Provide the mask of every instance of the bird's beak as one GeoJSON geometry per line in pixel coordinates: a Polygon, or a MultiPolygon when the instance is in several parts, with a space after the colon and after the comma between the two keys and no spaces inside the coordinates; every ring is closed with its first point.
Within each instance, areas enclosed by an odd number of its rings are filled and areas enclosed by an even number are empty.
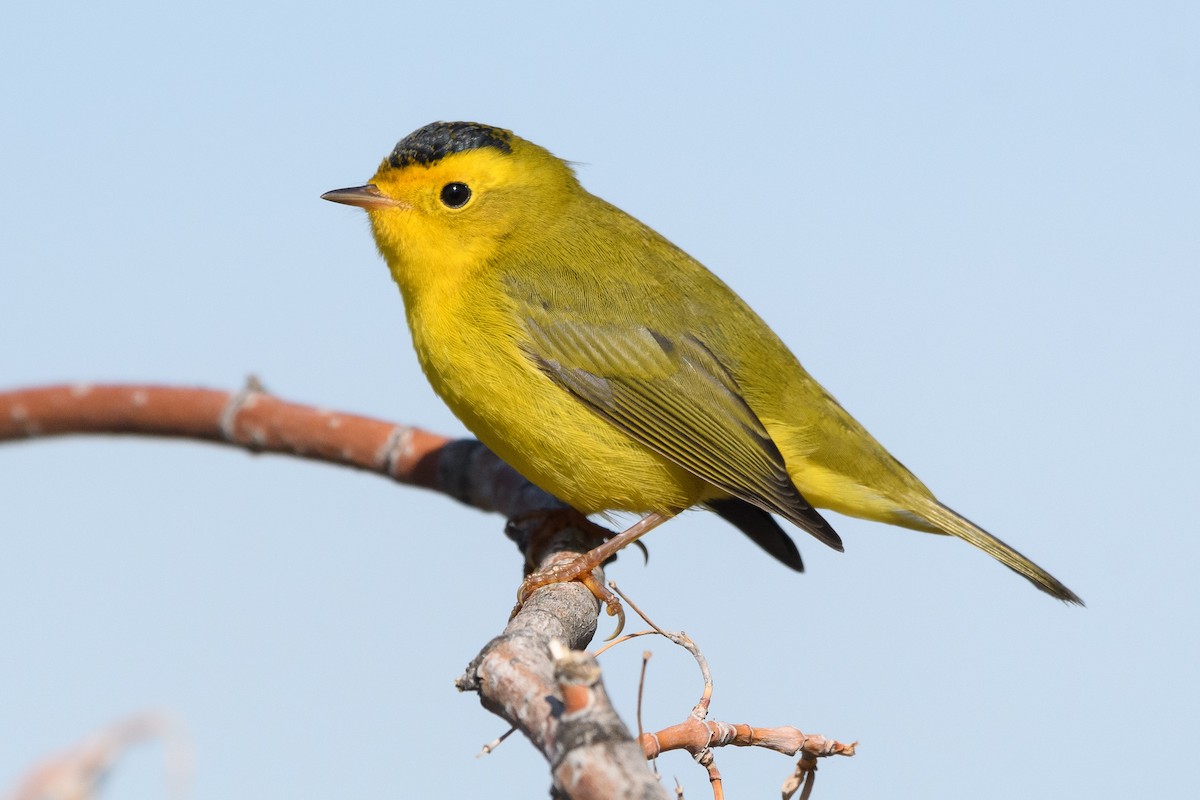
{"type": "Polygon", "coordinates": [[[333,190],[322,194],[321,198],[329,201],[358,207],[369,210],[376,209],[399,208],[408,208],[407,204],[386,196],[373,184],[368,184],[363,186],[333,190]]]}

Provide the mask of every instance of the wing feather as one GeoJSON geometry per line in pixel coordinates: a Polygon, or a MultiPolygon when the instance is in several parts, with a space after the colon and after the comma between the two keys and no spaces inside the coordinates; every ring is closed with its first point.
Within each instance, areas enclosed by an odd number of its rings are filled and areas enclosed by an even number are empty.
{"type": "Polygon", "coordinates": [[[793,485],[780,452],[756,414],[745,401],[735,379],[696,333],[672,337],[644,325],[589,324],[570,317],[551,319],[545,314],[542,319],[525,318],[524,350],[541,372],[604,418],[658,454],[735,497],[788,519],[838,551],[842,549],[840,537],[793,485]]]}

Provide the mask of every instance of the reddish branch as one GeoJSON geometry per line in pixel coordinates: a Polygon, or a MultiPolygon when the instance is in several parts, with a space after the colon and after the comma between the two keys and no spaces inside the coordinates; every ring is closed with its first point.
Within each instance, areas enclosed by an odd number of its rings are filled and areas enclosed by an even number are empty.
{"type": "Polygon", "coordinates": [[[641,744],[647,758],[654,758],[664,752],[681,749],[697,755],[707,748],[725,746],[751,746],[762,747],[792,756],[805,753],[818,757],[838,755],[851,756],[855,754],[857,743],[846,744],[817,735],[806,734],[793,727],[786,726],[769,728],[691,718],[655,733],[642,734],[641,744]]]}
{"type": "MultiPolygon", "coordinates": [[[[685,721],[651,734],[641,733],[639,688],[639,740],[647,759],[655,759],[665,751],[685,749],[707,771],[715,800],[724,798],[722,777],[716,766],[713,748],[730,745],[764,747],[789,755],[801,755],[793,773],[783,785],[783,796],[785,800],[803,785],[802,800],[811,794],[817,758],[835,755],[853,756],[857,743],[845,744],[817,735],[807,735],[793,727],[763,728],[707,720],[714,688],[713,679],[707,660],[696,643],[684,633],[664,630],[655,623],[613,583],[611,587],[652,629],[624,636],[602,647],[597,654],[631,639],[648,635],[660,635],[690,653],[695,660],[703,681],[704,688],[700,698],[685,721]]],[[[646,659],[649,653],[643,655],[643,678],[646,659]]]]}
{"type": "Polygon", "coordinates": [[[281,453],[342,464],[386,475],[405,483],[436,489],[427,456],[449,440],[412,428],[287,402],[267,394],[252,382],[244,391],[233,393],[208,389],[137,385],[62,385],[0,393],[0,440],[71,434],[135,434],[196,439],[238,446],[251,451],[281,453]]]}
{"type": "MultiPolygon", "coordinates": [[[[398,482],[439,491],[480,509],[500,512],[507,517],[528,517],[532,511],[563,508],[561,502],[529,483],[478,442],[451,440],[408,427],[286,402],[267,394],[254,384],[235,394],[203,389],[132,385],[118,386],[60,386],[0,392],[0,441],[66,434],[134,434],[178,437],[227,444],[255,452],[274,452],[347,465],[390,477],[398,482]]],[[[626,733],[631,749],[590,751],[582,759],[558,737],[562,704],[548,643],[554,638],[575,649],[585,648],[597,628],[598,606],[592,594],[578,583],[549,585],[535,593],[504,631],[477,656],[458,686],[479,693],[482,704],[522,730],[549,761],[576,764],[581,775],[642,775],[644,784],[658,787],[638,747],[626,733]]],[[[549,565],[595,546],[594,532],[564,526],[543,537],[517,524],[508,532],[519,544],[534,543],[538,552],[526,556],[532,564],[549,565]]],[[[618,795],[588,794],[588,786],[605,785],[581,779],[562,796],[578,799],[618,795]]]]}
{"type": "Polygon", "coordinates": [[[257,453],[277,453],[348,466],[389,477],[401,483],[442,492],[475,507],[511,516],[521,509],[554,506],[555,502],[474,441],[456,441],[412,427],[284,401],[268,394],[254,380],[240,392],[146,385],[64,385],[0,392],[0,441],[75,434],[127,434],[183,438],[229,445],[257,453]]]}
{"type": "MultiPolygon", "coordinates": [[[[253,381],[240,392],[141,385],[65,385],[0,392],[0,441],[73,434],[131,434],[192,439],[340,464],[390,477],[400,483],[439,491],[475,507],[515,518],[540,510],[564,508],[561,502],[529,483],[477,441],[455,441],[411,427],[291,403],[272,397],[253,381]]],[[[483,705],[521,730],[551,763],[556,796],[571,798],[662,798],[665,793],[644,761],[672,748],[698,753],[725,744],[768,747],[788,754],[803,753],[797,774],[810,770],[814,756],[853,755],[854,746],[805,735],[793,728],[758,728],[707,721],[697,717],[635,741],[611,707],[592,657],[568,652],[551,658],[551,641],[577,652],[587,646],[596,630],[599,606],[591,593],[579,583],[549,585],[537,591],[497,638],[483,648],[456,683],[461,690],[478,692],[483,705]]],[[[548,535],[536,535],[525,526],[510,525],[508,532],[526,554],[526,563],[546,567],[596,546],[595,530],[558,526],[548,535]]]]}

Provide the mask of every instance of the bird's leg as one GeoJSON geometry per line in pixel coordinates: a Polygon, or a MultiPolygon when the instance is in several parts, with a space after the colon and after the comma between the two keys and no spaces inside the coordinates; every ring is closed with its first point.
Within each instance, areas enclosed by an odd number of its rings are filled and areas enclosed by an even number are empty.
{"type": "MultiPolygon", "coordinates": [[[[538,509],[520,513],[509,519],[506,529],[507,535],[516,542],[526,556],[525,571],[526,576],[536,571],[539,559],[546,555],[547,549],[552,547],[553,538],[565,529],[573,528],[591,535],[587,538],[605,543],[620,534],[590,520],[587,515],[570,507],[538,509]]],[[[642,554],[648,564],[649,553],[644,543],[639,540],[632,542],[642,554]]],[[[585,545],[589,543],[586,539],[578,544],[585,545]]]]}
{"type": "Polygon", "coordinates": [[[518,591],[517,604],[513,612],[514,616],[530,596],[537,590],[550,584],[574,581],[582,582],[606,607],[608,615],[618,617],[618,626],[609,639],[619,635],[624,625],[624,614],[622,606],[616,596],[596,578],[594,571],[625,546],[636,541],[643,535],[674,516],[678,512],[653,512],[646,515],[624,531],[609,538],[602,544],[585,553],[545,569],[539,570],[527,576],[518,591]]]}
{"type": "Polygon", "coordinates": [[[530,510],[516,515],[508,520],[506,531],[507,536],[516,542],[525,555],[524,574],[528,576],[537,570],[539,562],[554,553],[581,547],[591,547],[596,542],[604,542],[614,535],[612,531],[592,521],[584,514],[571,507],[530,510]],[[565,531],[577,531],[583,535],[559,536],[565,531]]]}

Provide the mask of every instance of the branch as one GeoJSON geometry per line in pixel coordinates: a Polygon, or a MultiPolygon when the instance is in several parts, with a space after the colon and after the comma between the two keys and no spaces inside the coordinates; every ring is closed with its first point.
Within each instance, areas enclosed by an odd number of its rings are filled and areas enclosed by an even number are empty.
{"type": "Polygon", "coordinates": [[[287,402],[269,394],[254,378],[239,392],[146,385],[61,385],[0,392],[0,442],[72,434],[128,434],[189,439],[232,446],[254,453],[276,453],[347,466],[391,478],[399,483],[439,491],[474,507],[511,516],[522,509],[561,507],[561,503],[528,482],[474,439],[456,441],[413,427],[287,402]]]}
{"type": "MultiPolygon", "coordinates": [[[[806,800],[811,794],[818,758],[836,755],[851,756],[855,754],[857,743],[846,744],[817,735],[808,735],[791,726],[769,728],[707,720],[715,685],[707,660],[694,640],[683,632],[669,632],[660,627],[613,583],[609,587],[650,626],[650,630],[629,634],[607,644],[598,651],[597,655],[626,641],[645,635],[660,635],[690,653],[696,662],[704,684],[702,695],[685,721],[653,733],[641,733],[639,688],[639,741],[647,759],[653,760],[665,751],[687,750],[699,764],[706,768],[716,800],[724,798],[723,781],[715,763],[713,748],[730,745],[763,747],[788,755],[801,754],[792,774],[783,785],[784,800],[803,787],[802,800],[806,800]]],[[[643,677],[645,665],[646,652],[643,656],[643,677]]]]}
{"type": "MultiPolygon", "coordinates": [[[[476,440],[455,441],[412,427],[286,402],[268,394],[255,379],[239,392],[143,385],[65,385],[0,392],[0,442],[69,434],[129,434],[192,439],[237,447],[253,453],[271,452],[339,464],[385,476],[403,484],[434,490],[482,510],[498,512],[511,519],[506,531],[526,555],[526,570],[548,568],[598,545],[597,526],[583,523],[581,515],[527,481],[476,440]],[[558,510],[574,514],[564,526],[558,510]]],[[[788,728],[759,728],[705,720],[712,688],[705,661],[687,636],[654,630],[693,652],[705,676],[705,693],[687,721],[635,740],[610,705],[594,657],[581,653],[596,632],[599,606],[593,594],[579,582],[551,584],[534,592],[500,635],[484,646],[455,684],[462,691],[477,691],[483,706],[522,731],[551,764],[555,796],[575,800],[595,798],[663,798],[665,793],[645,761],[668,749],[685,749],[707,761],[715,792],[720,793],[720,778],[712,762],[712,748],[720,745],[761,746],[801,757],[794,780],[809,792],[816,756],[853,755],[854,747],[788,728]]]]}
{"type": "Polygon", "coordinates": [[[89,800],[96,796],[97,787],[121,755],[134,744],[161,738],[167,746],[168,772],[171,779],[173,797],[184,797],[191,759],[191,748],[177,726],[165,715],[155,712],[145,712],[114,724],[94,734],[85,741],[43,761],[28,772],[6,800],[89,800]]]}
{"type": "MultiPolygon", "coordinates": [[[[129,434],[185,438],[238,447],[254,453],[271,452],[340,464],[390,477],[397,482],[438,491],[479,509],[538,520],[550,532],[546,535],[523,524],[511,524],[506,531],[526,553],[527,568],[552,565],[596,546],[595,531],[554,525],[552,517],[531,512],[564,509],[563,503],[528,482],[476,440],[453,441],[415,428],[286,402],[267,394],[255,380],[236,393],[204,389],[137,385],[66,385],[0,392],[0,441],[73,434],[129,434]]],[[[570,773],[558,787],[562,796],[581,800],[592,797],[663,797],[638,746],[626,730],[621,745],[590,750],[586,758],[576,758],[582,744],[609,737],[622,725],[603,697],[608,713],[561,719],[565,707],[549,645],[553,639],[577,650],[586,646],[596,631],[599,604],[579,582],[549,585],[535,592],[501,635],[487,645],[458,683],[460,690],[478,691],[483,706],[513,723],[553,763],[556,775],[570,773]],[[639,786],[641,794],[624,793],[639,786]]]]}
{"type": "MultiPolygon", "coordinates": [[[[648,768],[644,753],[610,705],[593,658],[577,651],[587,646],[596,631],[599,605],[592,593],[578,582],[547,585],[532,594],[501,634],[486,645],[456,682],[458,690],[478,692],[482,705],[520,730],[551,764],[556,796],[578,800],[609,798],[640,798],[662,800],[664,792],[648,768]]],[[[551,527],[549,536],[526,536],[527,561],[542,569],[553,565],[595,546],[594,531],[577,527],[551,527]]]]}

